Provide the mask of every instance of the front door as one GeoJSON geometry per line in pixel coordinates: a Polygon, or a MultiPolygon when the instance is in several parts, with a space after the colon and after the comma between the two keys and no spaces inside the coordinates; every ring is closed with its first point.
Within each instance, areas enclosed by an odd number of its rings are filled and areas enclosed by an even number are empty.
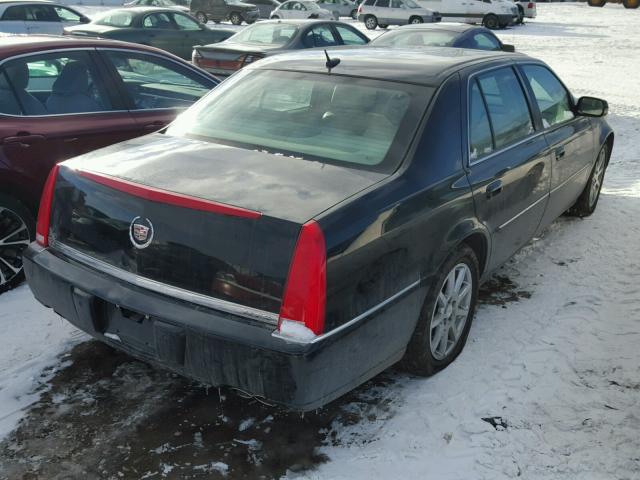
{"type": "Polygon", "coordinates": [[[178,39],[178,33],[177,28],[168,12],[157,12],[148,15],[143,19],[142,24],[143,33],[148,44],[152,46],[175,54],[180,55],[182,48],[178,39]]]}
{"type": "Polygon", "coordinates": [[[542,226],[547,225],[574,204],[586,184],[594,162],[593,151],[594,138],[590,120],[585,117],[579,117],[574,114],[570,94],[556,76],[547,67],[540,65],[522,65],[521,69],[530,86],[535,105],[539,110],[547,142],[553,154],[550,202],[542,226]]]}
{"type": "Polygon", "coordinates": [[[25,22],[28,34],[39,34],[62,35],[63,31],[63,25],[53,6],[45,3],[41,4],[31,4],[27,6],[26,11],[27,17],[25,22]]]}
{"type": "Polygon", "coordinates": [[[503,67],[473,76],[469,79],[468,104],[469,181],[472,187],[477,216],[493,236],[489,269],[496,268],[530,240],[535,233],[543,216],[548,199],[551,173],[550,168],[551,157],[543,135],[535,131],[531,114],[520,79],[512,67],[503,67]]]}

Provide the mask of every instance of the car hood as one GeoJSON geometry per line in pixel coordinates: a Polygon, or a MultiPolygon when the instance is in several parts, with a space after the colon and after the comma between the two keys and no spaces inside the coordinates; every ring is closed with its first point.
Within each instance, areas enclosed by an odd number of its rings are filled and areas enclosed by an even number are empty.
{"type": "Polygon", "coordinates": [[[71,167],[112,176],[147,186],[257,211],[272,217],[303,223],[349,197],[385,178],[384,174],[252,150],[238,148],[186,138],[169,136],[158,133],[128,141],[83,155],[65,163],[71,167]]]}

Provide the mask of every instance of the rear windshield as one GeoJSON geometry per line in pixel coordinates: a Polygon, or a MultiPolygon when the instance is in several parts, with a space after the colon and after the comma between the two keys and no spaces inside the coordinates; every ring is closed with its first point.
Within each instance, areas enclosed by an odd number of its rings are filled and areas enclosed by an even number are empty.
{"type": "Polygon", "coordinates": [[[457,35],[455,32],[437,30],[425,31],[417,31],[397,29],[384,34],[373,40],[371,44],[377,46],[409,47],[434,46],[439,46],[446,47],[452,44],[457,35]]]}
{"type": "Polygon", "coordinates": [[[401,83],[322,74],[265,70],[245,70],[224,82],[209,95],[178,118],[167,131],[168,135],[187,136],[208,141],[285,155],[307,160],[313,160],[390,173],[399,165],[433,92],[432,88],[401,83]]]}
{"type": "Polygon", "coordinates": [[[118,27],[129,27],[133,24],[134,15],[130,12],[119,10],[113,10],[98,17],[93,23],[98,25],[118,27]]]}
{"type": "Polygon", "coordinates": [[[262,45],[286,45],[296,33],[298,29],[296,25],[275,23],[263,24],[258,23],[247,27],[229,39],[228,42],[237,43],[248,43],[262,45]]]}

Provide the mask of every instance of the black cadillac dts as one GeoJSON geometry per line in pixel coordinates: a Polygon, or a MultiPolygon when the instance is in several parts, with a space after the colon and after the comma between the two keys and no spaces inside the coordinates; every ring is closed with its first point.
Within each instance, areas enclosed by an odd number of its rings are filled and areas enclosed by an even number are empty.
{"type": "Polygon", "coordinates": [[[41,204],[35,241],[25,254],[25,273],[37,299],[83,330],[114,347],[210,385],[229,386],[302,412],[324,405],[401,359],[411,372],[428,376],[450,364],[462,350],[471,326],[479,283],[563,212],[586,217],[595,210],[615,137],[605,120],[607,102],[591,97],[574,98],[548,65],[523,55],[453,49],[409,50],[370,49],[296,52],[264,60],[237,72],[163,131],[62,162],[49,177],[41,204]]]}

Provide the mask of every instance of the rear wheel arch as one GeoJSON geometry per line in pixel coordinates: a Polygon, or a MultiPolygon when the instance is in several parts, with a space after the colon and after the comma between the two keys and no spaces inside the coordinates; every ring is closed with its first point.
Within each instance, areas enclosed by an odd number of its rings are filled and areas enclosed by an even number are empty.
{"type": "Polygon", "coordinates": [[[16,200],[22,204],[36,217],[39,204],[38,198],[36,198],[23,188],[18,185],[26,185],[26,179],[24,182],[18,179],[18,183],[10,181],[4,181],[0,182],[0,192],[6,196],[16,200]]]}
{"type": "Polygon", "coordinates": [[[607,164],[608,166],[610,160],[614,144],[614,140],[615,136],[613,132],[611,132],[606,138],[604,144],[608,145],[607,146],[607,164]]]}
{"type": "Polygon", "coordinates": [[[487,265],[489,249],[489,243],[487,237],[483,233],[475,232],[466,237],[460,244],[466,245],[473,250],[478,261],[480,277],[485,273],[487,265]]]}

